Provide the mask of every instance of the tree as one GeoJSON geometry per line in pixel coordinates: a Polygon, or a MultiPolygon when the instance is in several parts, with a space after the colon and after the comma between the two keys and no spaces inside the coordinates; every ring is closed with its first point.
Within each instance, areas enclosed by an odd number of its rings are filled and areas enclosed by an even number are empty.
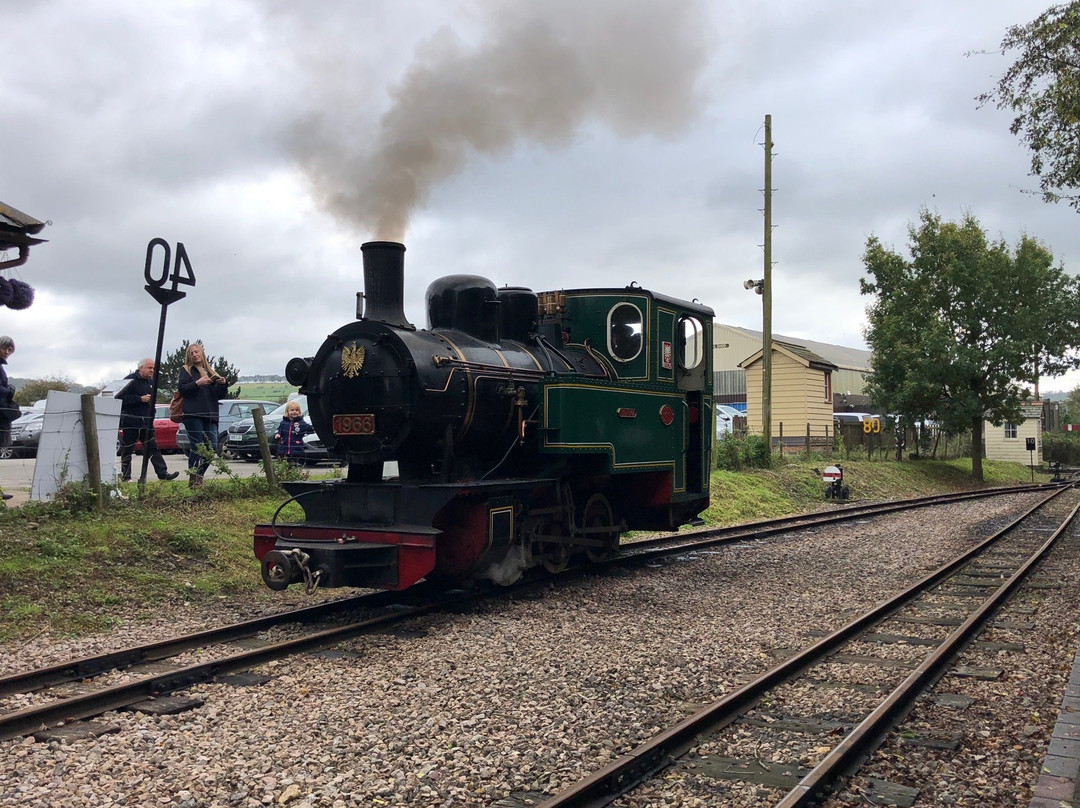
{"type": "Polygon", "coordinates": [[[27,380],[15,393],[14,400],[21,407],[30,406],[36,401],[47,398],[48,392],[54,390],[65,392],[71,392],[74,383],[69,379],[58,377],[48,377],[41,379],[27,380]]]}
{"type": "Polygon", "coordinates": [[[1069,3],[1052,6],[1029,24],[1010,27],[1001,43],[1001,52],[1020,51],[1017,60],[1000,79],[994,89],[979,96],[978,101],[983,104],[993,102],[1000,109],[1007,109],[1016,114],[1009,130],[1031,149],[1031,172],[1040,178],[1040,186],[1044,199],[1053,202],[1065,199],[1080,212],[1080,0],[1069,3]]]}
{"type": "Polygon", "coordinates": [[[1014,252],[1002,240],[991,244],[975,218],[968,214],[961,223],[943,222],[940,217],[923,209],[919,226],[909,226],[910,260],[884,247],[874,235],[869,238],[863,260],[870,278],[860,279],[861,293],[875,296],[867,311],[869,324],[865,335],[873,353],[867,391],[877,404],[910,420],[933,417],[949,434],[972,430],[973,478],[982,480],[982,421],[1021,423],[1021,404],[1032,394],[1023,384],[1035,384],[1040,375],[1058,375],[1080,364],[1075,352],[1080,335],[1080,282],[1053,265],[1053,255],[1034,239],[1024,235],[1014,252]]]}
{"type": "MultiPolygon", "coordinates": [[[[190,344],[189,340],[184,340],[179,348],[167,354],[159,364],[158,401],[162,403],[169,401],[176,389],[180,369],[183,365],[186,352],[190,344]]],[[[217,373],[225,378],[230,388],[237,383],[239,376],[239,371],[223,357],[214,357],[207,355],[207,361],[211,368],[217,373]]],[[[240,387],[234,392],[229,394],[227,398],[238,398],[240,393],[240,387]]]]}
{"type": "Polygon", "coordinates": [[[1080,386],[1076,386],[1068,395],[1062,404],[1060,416],[1062,424],[1073,424],[1080,423],[1080,386]]]}

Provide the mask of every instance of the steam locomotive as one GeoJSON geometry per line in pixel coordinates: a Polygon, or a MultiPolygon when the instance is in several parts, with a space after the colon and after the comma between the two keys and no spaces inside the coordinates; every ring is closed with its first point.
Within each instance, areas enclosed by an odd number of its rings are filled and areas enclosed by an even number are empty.
{"type": "Polygon", "coordinates": [[[331,454],[347,462],[347,473],[339,480],[285,482],[286,492],[303,508],[304,521],[258,524],[253,544],[267,586],[278,591],[292,585],[405,589],[423,578],[464,584],[484,579],[508,585],[534,565],[558,573],[579,553],[596,560],[615,552],[624,530],[669,529],[694,521],[707,506],[712,429],[712,309],[637,287],[580,289],[537,293],[521,287],[498,287],[481,276],[451,275],[432,282],[427,291],[428,330],[417,329],[403,314],[404,245],[394,242],[370,242],[362,245],[365,292],[357,294],[357,318],[329,335],[313,357],[295,357],[286,365],[286,378],[307,396],[311,423],[331,454]],[[384,476],[387,462],[396,461],[397,475],[384,476]]]}

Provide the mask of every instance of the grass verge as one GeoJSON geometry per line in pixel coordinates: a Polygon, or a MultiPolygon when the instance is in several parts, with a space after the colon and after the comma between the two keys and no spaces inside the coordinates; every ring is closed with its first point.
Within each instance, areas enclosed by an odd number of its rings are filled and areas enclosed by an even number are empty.
{"type": "MultiPolygon", "coordinates": [[[[53,502],[29,504],[0,513],[0,641],[26,639],[47,631],[56,636],[77,636],[113,628],[127,621],[211,603],[239,610],[261,603],[283,605],[305,602],[304,593],[295,586],[285,593],[272,593],[264,587],[251,549],[253,524],[269,521],[285,497],[279,489],[272,489],[261,477],[211,479],[196,495],[181,486],[149,483],[144,499],[133,499],[134,485],[120,489],[129,499],[113,498],[98,512],[79,490],[64,493],[53,502]]],[[[818,509],[826,505],[820,471],[825,462],[785,461],[772,470],[716,471],[712,478],[712,505],[702,516],[709,524],[728,524],[818,509]]],[[[842,464],[852,499],[897,499],[976,487],[970,479],[970,461],[881,462],[852,461],[842,464]]],[[[1029,469],[1012,463],[984,463],[985,486],[1029,482],[1029,469]]],[[[299,519],[300,507],[291,504],[281,518],[299,519]]]]}

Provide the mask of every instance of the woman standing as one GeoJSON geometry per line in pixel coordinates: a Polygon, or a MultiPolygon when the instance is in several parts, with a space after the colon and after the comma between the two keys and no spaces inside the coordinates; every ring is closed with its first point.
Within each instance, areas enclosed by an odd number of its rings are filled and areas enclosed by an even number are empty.
{"type": "Polygon", "coordinates": [[[189,488],[202,487],[205,472],[209,466],[211,454],[216,450],[218,413],[218,401],[227,395],[227,381],[209,367],[202,344],[192,343],[186,350],[184,363],[179,373],[178,389],[183,399],[183,421],[190,442],[188,458],[189,488]]]}

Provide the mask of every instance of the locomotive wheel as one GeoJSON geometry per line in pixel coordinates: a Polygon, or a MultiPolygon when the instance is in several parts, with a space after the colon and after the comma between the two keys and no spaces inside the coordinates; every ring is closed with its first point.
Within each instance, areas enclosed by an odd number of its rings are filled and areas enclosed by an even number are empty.
{"type": "MultiPolygon", "coordinates": [[[[535,545],[534,555],[538,557],[546,570],[553,574],[560,573],[566,569],[570,559],[570,547],[568,543],[546,542],[540,540],[535,545]]],[[[567,536],[567,530],[561,521],[553,519],[543,524],[543,530],[547,535],[558,536],[567,536]]]]}
{"type": "Polygon", "coordinates": [[[603,547],[587,547],[586,556],[591,562],[598,563],[608,558],[614,553],[618,540],[619,531],[615,524],[613,512],[610,503],[604,494],[598,493],[590,497],[585,506],[582,521],[582,527],[587,528],[610,527],[612,532],[589,533],[587,537],[591,539],[601,539],[604,543],[603,547]]]}

